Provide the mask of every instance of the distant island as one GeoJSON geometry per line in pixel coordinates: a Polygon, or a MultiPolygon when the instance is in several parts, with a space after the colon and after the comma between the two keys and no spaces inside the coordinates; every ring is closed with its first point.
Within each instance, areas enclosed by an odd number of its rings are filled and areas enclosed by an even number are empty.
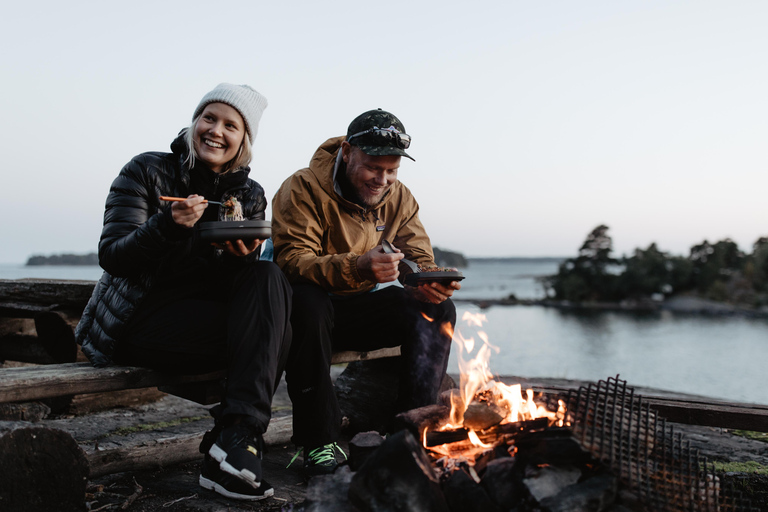
{"type": "Polygon", "coordinates": [[[674,296],[708,300],[761,311],[768,310],[768,237],[761,237],[753,244],[751,253],[742,252],[735,242],[728,238],[712,243],[706,240],[690,248],[689,255],[673,255],[659,249],[654,242],[644,249],[638,248],[630,255],[617,258],[612,257],[612,241],[606,225],[600,225],[592,230],[578,251],[577,256],[565,259],[559,266],[557,274],[539,279],[547,291],[547,298],[574,304],[603,303],[619,303],[636,304],[665,302],[674,296]]]}
{"type": "MultiPolygon", "coordinates": [[[[40,255],[34,255],[29,257],[25,266],[64,265],[79,265],[86,266],[99,264],[96,252],[85,254],[56,254],[48,256],[40,255]]],[[[460,253],[440,249],[436,247],[434,249],[435,259],[438,266],[463,268],[468,266],[467,259],[460,253]]]]}
{"type": "Polygon", "coordinates": [[[53,266],[59,266],[63,265],[72,266],[93,266],[99,264],[96,252],[85,254],[74,254],[68,253],[48,256],[40,255],[34,255],[29,257],[25,265],[28,266],[42,266],[46,265],[53,266]]]}

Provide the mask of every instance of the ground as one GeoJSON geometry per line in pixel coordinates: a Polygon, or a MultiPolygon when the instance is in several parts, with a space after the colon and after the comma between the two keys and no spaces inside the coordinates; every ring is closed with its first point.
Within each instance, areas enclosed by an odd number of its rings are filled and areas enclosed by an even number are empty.
{"type": "MultiPolygon", "coordinates": [[[[264,476],[275,488],[275,496],[258,502],[242,502],[228,499],[201,488],[198,483],[200,461],[178,464],[160,469],[127,472],[95,478],[88,482],[86,502],[89,511],[186,511],[212,512],[217,511],[298,511],[305,498],[306,484],[299,472],[302,459],[298,458],[291,467],[287,467],[297,450],[283,435],[283,440],[268,446],[263,460],[264,476]]],[[[53,427],[67,429],[77,440],[91,439],[103,446],[117,446],[129,438],[142,440],[200,431],[207,423],[212,425],[205,407],[173,396],[169,396],[157,401],[139,406],[115,409],[78,418],[67,418],[43,421],[53,427]]],[[[754,487],[756,477],[759,485],[768,478],[761,474],[768,466],[768,446],[764,435],[745,436],[717,428],[674,424],[676,428],[709,460],[724,464],[749,464],[727,468],[746,476],[745,484],[754,487]],[[740,469],[747,466],[747,473],[740,469]]],[[[290,414],[290,403],[283,383],[278,389],[273,405],[275,418],[290,414]]],[[[347,452],[348,437],[340,443],[347,452]]]]}

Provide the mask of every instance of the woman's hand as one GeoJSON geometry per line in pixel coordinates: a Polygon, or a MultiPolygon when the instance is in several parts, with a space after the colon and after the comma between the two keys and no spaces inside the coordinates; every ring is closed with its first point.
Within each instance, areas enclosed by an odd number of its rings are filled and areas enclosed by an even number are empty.
{"type": "Polygon", "coordinates": [[[258,239],[246,242],[239,239],[232,241],[228,241],[221,243],[212,243],[216,248],[221,249],[235,256],[241,257],[249,255],[257,249],[265,240],[258,240],[258,239]]]}
{"type": "Polygon", "coordinates": [[[187,197],[186,201],[180,202],[174,202],[171,207],[171,211],[173,220],[176,224],[189,228],[193,227],[202,216],[204,211],[207,207],[207,203],[204,203],[204,197],[194,194],[187,197]]]}

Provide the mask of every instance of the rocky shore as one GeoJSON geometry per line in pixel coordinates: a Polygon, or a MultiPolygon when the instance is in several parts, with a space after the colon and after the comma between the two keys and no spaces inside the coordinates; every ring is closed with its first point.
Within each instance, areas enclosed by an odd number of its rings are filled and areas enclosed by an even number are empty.
{"type": "MultiPolygon", "coordinates": [[[[296,449],[285,434],[270,429],[265,437],[268,444],[264,460],[264,475],[276,489],[274,497],[258,502],[239,502],[227,499],[199,487],[198,480],[200,463],[196,461],[149,470],[126,472],[93,478],[88,482],[86,502],[90,511],[122,510],[135,512],[166,511],[172,512],[265,511],[308,511],[313,509],[307,501],[307,485],[299,473],[300,459],[288,468],[296,449]]],[[[174,436],[207,428],[212,424],[206,407],[170,395],[148,404],[114,409],[93,414],[44,420],[45,425],[70,432],[85,449],[96,449],[139,441],[149,443],[160,438],[174,436]]],[[[748,435],[719,428],[675,424],[676,429],[687,437],[693,447],[710,460],[723,465],[731,474],[730,478],[742,481],[749,490],[768,504],[768,437],[757,434],[748,435]]],[[[274,420],[285,419],[292,413],[284,381],[279,387],[273,403],[274,420]]],[[[578,387],[579,382],[550,379],[552,385],[578,387]]],[[[509,376],[502,380],[534,385],[533,381],[520,377],[509,376]]],[[[659,390],[637,389],[641,393],[664,393],[659,390]]],[[[346,436],[340,444],[346,450],[350,439],[346,436]]],[[[537,379],[536,386],[547,385],[547,380],[537,379]]],[[[334,367],[337,375],[342,367],[334,367]]]]}

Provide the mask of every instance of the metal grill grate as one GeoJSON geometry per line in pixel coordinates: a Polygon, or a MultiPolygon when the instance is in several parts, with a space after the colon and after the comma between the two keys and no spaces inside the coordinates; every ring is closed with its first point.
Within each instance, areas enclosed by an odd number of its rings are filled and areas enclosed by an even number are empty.
{"type": "Polygon", "coordinates": [[[574,436],[593,456],[609,466],[643,503],[660,512],[732,512],[760,512],[731,489],[722,489],[714,468],[697,450],[691,448],[688,441],[645,403],[618,376],[570,391],[566,398],[568,419],[574,436]]]}

